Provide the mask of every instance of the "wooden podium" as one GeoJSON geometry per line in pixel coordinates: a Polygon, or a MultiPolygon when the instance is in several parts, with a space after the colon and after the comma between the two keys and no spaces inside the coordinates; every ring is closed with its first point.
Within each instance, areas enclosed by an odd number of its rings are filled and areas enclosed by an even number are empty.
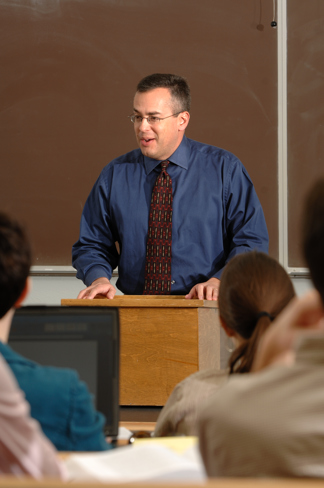
{"type": "Polygon", "coordinates": [[[175,385],[187,376],[199,370],[215,367],[220,368],[221,333],[220,327],[217,302],[194,299],[189,301],[182,296],[141,296],[117,295],[111,300],[104,298],[96,298],[92,300],[82,299],[62,299],[61,304],[65,306],[110,306],[119,308],[120,328],[120,405],[157,406],[164,405],[175,385]]]}

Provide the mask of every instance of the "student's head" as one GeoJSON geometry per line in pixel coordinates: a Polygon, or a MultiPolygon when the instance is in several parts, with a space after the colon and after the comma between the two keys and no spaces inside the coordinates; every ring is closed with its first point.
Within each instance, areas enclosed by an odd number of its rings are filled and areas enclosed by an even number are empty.
{"type": "Polygon", "coordinates": [[[167,160],[174,152],[180,144],[183,138],[184,132],[189,122],[190,98],[190,89],[185,79],[179,76],[170,74],[153,74],[142,79],[137,86],[137,90],[134,98],[133,115],[131,119],[134,123],[134,128],[137,141],[142,153],[147,157],[158,160],[167,160]]]}
{"type": "Polygon", "coordinates": [[[258,343],[260,338],[271,322],[283,309],[295,295],[294,289],[291,281],[285,270],[277,261],[266,254],[254,251],[234,256],[226,266],[222,275],[218,299],[221,322],[227,334],[237,338],[239,345],[230,357],[229,364],[231,372],[249,372],[251,367],[258,343]]]}
{"type": "Polygon", "coordinates": [[[31,264],[31,251],[29,242],[23,227],[4,213],[0,212],[0,319],[14,306],[21,297],[26,287],[27,280],[31,264]]]}
{"type": "Polygon", "coordinates": [[[324,178],[320,178],[311,188],[306,197],[306,198],[302,220],[302,245],[305,258],[310,271],[311,277],[316,288],[319,291],[324,305],[324,217],[324,178]]]}

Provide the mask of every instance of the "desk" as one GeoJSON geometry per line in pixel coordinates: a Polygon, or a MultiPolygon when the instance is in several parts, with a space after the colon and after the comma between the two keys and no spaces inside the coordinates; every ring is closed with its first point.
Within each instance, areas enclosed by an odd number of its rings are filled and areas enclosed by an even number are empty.
{"type": "MultiPolygon", "coordinates": [[[[7,477],[0,477],[0,488],[84,488],[143,488],[144,485],[147,488],[188,488],[188,483],[178,482],[160,482],[130,483],[113,483],[81,482],[62,482],[48,479],[44,480],[37,480],[25,478],[21,478],[7,477]]],[[[248,479],[229,478],[223,479],[221,478],[199,483],[195,482],[190,483],[190,488],[323,488],[323,480],[293,479],[248,479]]]]}
{"type": "Polygon", "coordinates": [[[92,300],[84,299],[62,299],[61,304],[65,306],[111,306],[119,308],[121,342],[120,349],[120,405],[163,406],[175,385],[190,374],[202,369],[221,367],[221,351],[225,349],[221,344],[221,331],[217,302],[194,299],[188,301],[182,296],[140,296],[118,295],[112,300],[98,297],[92,300]]]}
{"type": "Polygon", "coordinates": [[[146,431],[153,432],[155,428],[156,422],[140,422],[126,421],[122,421],[124,422],[119,422],[119,426],[127,429],[133,432],[142,430],[146,431]]]}

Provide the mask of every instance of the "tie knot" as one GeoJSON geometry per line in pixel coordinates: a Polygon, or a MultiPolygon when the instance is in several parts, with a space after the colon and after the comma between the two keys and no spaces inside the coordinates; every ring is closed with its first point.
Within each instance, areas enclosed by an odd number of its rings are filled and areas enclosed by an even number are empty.
{"type": "Polygon", "coordinates": [[[162,170],[166,170],[167,166],[168,168],[169,162],[170,161],[162,161],[161,164],[162,170]]]}

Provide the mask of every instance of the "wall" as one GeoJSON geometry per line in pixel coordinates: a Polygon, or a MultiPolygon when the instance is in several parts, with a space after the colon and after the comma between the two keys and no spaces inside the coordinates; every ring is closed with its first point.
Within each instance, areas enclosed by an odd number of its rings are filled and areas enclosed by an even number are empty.
{"type": "MultiPolygon", "coordinates": [[[[323,93],[323,1],[284,0],[276,2],[278,11],[287,9],[287,45],[285,35],[280,36],[284,19],[278,18],[278,29],[271,28],[273,2],[264,0],[233,0],[227,3],[220,0],[176,0],[128,0],[121,2],[106,0],[77,1],[43,0],[0,0],[0,62],[3,69],[0,79],[0,159],[2,163],[0,207],[27,222],[35,249],[35,265],[70,265],[71,244],[77,239],[80,214],[89,191],[100,170],[111,158],[134,147],[134,138],[127,116],[130,110],[135,84],[143,76],[153,71],[177,72],[189,78],[193,96],[192,116],[188,136],[229,149],[239,156],[251,175],[264,208],[270,234],[270,254],[278,258],[278,233],[284,235],[287,258],[282,261],[285,266],[302,266],[298,236],[298,223],[303,193],[313,179],[323,172],[323,104],[318,103],[323,93]],[[277,48],[282,40],[283,51],[288,50],[288,60],[284,67],[287,77],[287,169],[288,182],[284,189],[288,216],[284,228],[278,226],[278,172],[281,162],[277,155],[278,101],[277,48]],[[146,28],[150,19],[154,28],[152,32],[146,28]],[[179,18],[186,29],[179,28],[179,18]]],[[[75,297],[83,284],[71,276],[34,276],[34,289],[27,303],[58,303],[62,297],[75,297]]],[[[307,278],[294,278],[297,293],[311,286],[307,278]]]]}
{"type": "Polygon", "coordinates": [[[277,30],[271,28],[272,2],[262,0],[175,0],[13,0],[0,0],[0,65],[2,69],[0,80],[0,159],[2,163],[0,207],[26,223],[34,245],[34,266],[67,266],[71,264],[71,245],[77,240],[81,213],[86,199],[100,171],[109,161],[137,146],[132,125],[127,116],[132,113],[135,88],[141,78],[154,72],[177,73],[188,78],[192,94],[191,120],[186,133],[191,138],[229,150],[241,159],[252,179],[264,210],[270,235],[270,254],[278,258],[277,110],[277,30]]]}

